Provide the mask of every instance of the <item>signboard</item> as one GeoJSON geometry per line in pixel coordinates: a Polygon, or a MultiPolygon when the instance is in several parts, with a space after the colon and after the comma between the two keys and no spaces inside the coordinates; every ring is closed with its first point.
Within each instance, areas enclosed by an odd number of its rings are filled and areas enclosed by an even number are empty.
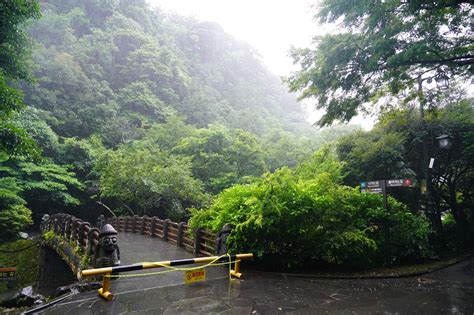
{"type": "Polygon", "coordinates": [[[370,188],[379,188],[383,187],[383,181],[381,180],[379,181],[361,181],[360,184],[361,189],[370,188]]]}
{"type": "Polygon", "coordinates": [[[383,194],[386,187],[412,187],[413,185],[413,180],[411,179],[392,179],[388,180],[368,181],[361,181],[360,184],[360,188],[361,192],[371,193],[376,194],[383,194]]]}
{"type": "Polygon", "coordinates": [[[378,181],[361,181],[360,184],[360,188],[361,192],[376,194],[383,194],[384,192],[384,181],[382,180],[378,181]]]}
{"type": "Polygon", "coordinates": [[[197,269],[199,270],[195,270],[185,271],[185,283],[188,284],[196,282],[205,281],[205,269],[197,269]]]}
{"type": "Polygon", "coordinates": [[[391,179],[386,181],[387,183],[387,187],[412,187],[413,185],[413,180],[409,179],[391,179]]]}
{"type": "Polygon", "coordinates": [[[374,194],[383,194],[383,189],[382,187],[378,187],[376,188],[369,188],[361,189],[361,192],[369,193],[374,194]]]}
{"type": "Polygon", "coordinates": [[[9,267],[7,268],[0,268],[0,281],[8,281],[15,280],[16,276],[16,270],[18,270],[14,267],[9,267]]]}

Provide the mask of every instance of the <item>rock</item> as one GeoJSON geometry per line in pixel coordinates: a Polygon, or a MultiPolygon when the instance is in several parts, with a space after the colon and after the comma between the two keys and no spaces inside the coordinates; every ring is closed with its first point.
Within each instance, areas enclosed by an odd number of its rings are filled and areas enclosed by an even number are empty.
{"type": "Polygon", "coordinates": [[[28,233],[23,232],[19,232],[18,234],[20,238],[24,239],[28,239],[29,236],[28,233]]]}
{"type": "Polygon", "coordinates": [[[18,292],[11,298],[2,302],[1,306],[9,308],[16,307],[14,308],[21,307],[28,307],[41,304],[45,302],[45,297],[39,294],[34,294],[32,285],[22,289],[18,292]]]}
{"type": "Polygon", "coordinates": [[[65,294],[70,293],[86,292],[87,291],[96,290],[102,287],[102,283],[100,282],[77,282],[79,283],[74,283],[70,285],[59,287],[55,290],[53,297],[58,297],[65,294]]]}

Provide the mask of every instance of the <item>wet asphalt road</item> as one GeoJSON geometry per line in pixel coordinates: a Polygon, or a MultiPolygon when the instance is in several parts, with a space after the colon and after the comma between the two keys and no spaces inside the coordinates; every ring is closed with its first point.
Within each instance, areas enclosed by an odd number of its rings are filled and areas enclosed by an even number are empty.
{"type": "MultiPolygon", "coordinates": [[[[41,314],[241,314],[474,314],[474,258],[425,276],[396,279],[334,280],[310,278],[290,277],[265,273],[245,271],[245,264],[243,268],[245,279],[229,281],[226,267],[215,267],[209,270],[206,281],[187,285],[183,284],[184,273],[179,272],[143,277],[124,278],[113,281],[112,290],[115,296],[113,301],[107,302],[99,298],[96,292],[89,292],[73,296],[46,310],[41,314]]],[[[152,261],[191,258],[190,254],[181,249],[160,240],[132,234],[120,234],[122,265],[142,261],[152,261]]],[[[153,272],[161,269],[154,269],[143,272],[153,272]]]]}

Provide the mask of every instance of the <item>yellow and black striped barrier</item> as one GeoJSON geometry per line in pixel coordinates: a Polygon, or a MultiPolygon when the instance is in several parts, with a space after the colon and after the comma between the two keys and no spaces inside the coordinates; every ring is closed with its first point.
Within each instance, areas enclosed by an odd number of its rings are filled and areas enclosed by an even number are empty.
{"type": "Polygon", "coordinates": [[[230,264],[234,263],[234,269],[230,269],[230,276],[240,278],[243,276],[240,272],[240,260],[253,258],[253,254],[249,253],[246,254],[242,254],[230,255],[228,254],[220,256],[202,257],[187,259],[169,261],[153,262],[146,262],[129,265],[110,267],[85,270],[81,271],[81,276],[85,277],[103,275],[103,285],[98,291],[99,295],[108,301],[112,300],[113,295],[110,291],[110,277],[120,277],[118,276],[113,276],[119,273],[139,270],[157,268],[170,268],[175,269],[174,267],[178,266],[201,263],[209,263],[209,265],[197,267],[199,268],[222,264],[230,264]]]}

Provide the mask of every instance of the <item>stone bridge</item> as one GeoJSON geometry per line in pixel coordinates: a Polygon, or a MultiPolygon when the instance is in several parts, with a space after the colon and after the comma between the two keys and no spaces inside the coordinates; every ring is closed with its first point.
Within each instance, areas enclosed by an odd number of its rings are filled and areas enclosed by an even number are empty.
{"type": "Polygon", "coordinates": [[[43,237],[40,253],[40,268],[39,281],[41,285],[47,287],[58,286],[70,283],[81,278],[80,274],[82,270],[96,267],[94,262],[98,259],[99,230],[102,225],[111,224],[119,233],[119,244],[122,254],[122,264],[137,263],[140,256],[143,260],[150,261],[153,257],[161,259],[169,259],[163,251],[162,245],[159,249],[162,255],[156,256],[140,245],[160,240],[175,245],[177,252],[184,251],[191,253],[196,257],[201,256],[211,256],[220,250],[215,247],[220,244],[215,234],[203,229],[192,230],[185,222],[175,223],[168,219],[164,220],[154,217],[117,217],[109,218],[99,217],[96,227],[73,216],[65,214],[55,214],[45,218],[40,226],[43,237]],[[129,236],[124,238],[120,236],[128,234],[137,234],[138,237],[129,236]],[[136,247],[143,248],[142,255],[137,252],[136,247]],[[151,238],[147,241],[145,237],[151,238]]]}

